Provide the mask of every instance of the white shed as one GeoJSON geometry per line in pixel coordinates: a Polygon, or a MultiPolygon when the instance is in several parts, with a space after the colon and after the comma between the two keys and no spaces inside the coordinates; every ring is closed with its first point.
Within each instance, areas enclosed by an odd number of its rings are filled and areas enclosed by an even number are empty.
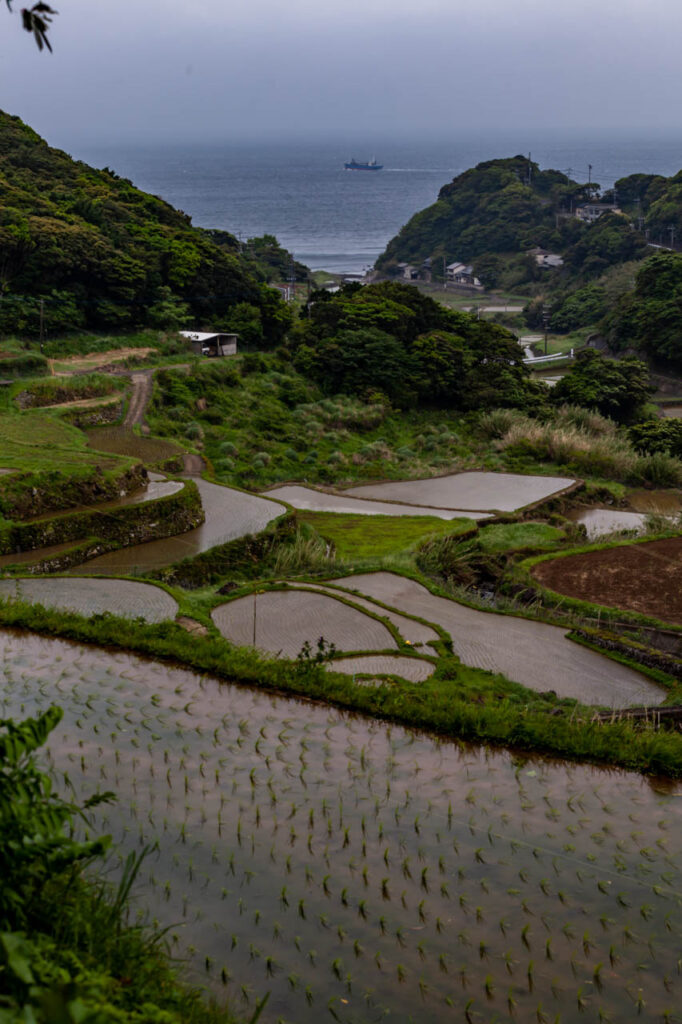
{"type": "Polygon", "coordinates": [[[191,341],[195,354],[210,356],[224,356],[237,354],[237,342],[239,335],[235,333],[220,332],[213,333],[209,332],[179,331],[180,335],[191,341]]]}

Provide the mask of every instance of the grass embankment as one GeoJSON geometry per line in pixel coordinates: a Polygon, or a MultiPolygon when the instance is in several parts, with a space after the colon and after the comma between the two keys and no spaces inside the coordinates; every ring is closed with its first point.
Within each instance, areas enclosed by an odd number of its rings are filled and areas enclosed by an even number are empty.
{"type": "Polygon", "coordinates": [[[326,540],[334,545],[336,555],[340,560],[356,561],[375,560],[409,551],[427,537],[444,535],[462,537],[476,532],[476,524],[468,519],[449,521],[427,516],[371,516],[355,514],[321,513],[300,511],[296,514],[299,522],[307,524],[326,540]]]}
{"type": "Polygon", "coordinates": [[[109,845],[108,837],[86,841],[75,840],[73,829],[80,818],[88,822],[88,808],[115,797],[111,792],[77,805],[60,797],[52,779],[38,767],[34,756],[63,716],[60,708],[53,707],[39,717],[18,723],[5,720],[0,724],[0,865],[2,876],[0,906],[0,1017],[7,1022],[22,1021],[34,1024],[209,1024],[229,1024],[234,1018],[203,999],[201,993],[181,985],[160,932],[127,922],[127,899],[145,853],[129,855],[118,889],[83,871],[102,858],[109,845]]]}
{"type": "Polygon", "coordinates": [[[80,504],[92,503],[116,496],[119,490],[118,481],[133,469],[138,459],[100,453],[89,449],[83,432],[62,419],[57,413],[40,410],[29,410],[25,412],[0,413],[0,467],[16,471],[0,478],[0,513],[7,517],[23,518],[80,504]]]}
{"type": "Polygon", "coordinates": [[[118,394],[126,389],[127,383],[124,378],[98,373],[91,373],[70,378],[62,377],[49,377],[31,381],[19,382],[12,387],[11,392],[14,403],[21,409],[39,408],[104,397],[118,394]]]}
{"type": "Polygon", "coordinates": [[[20,602],[0,604],[0,624],[27,628],[39,633],[123,649],[176,662],[230,681],[253,685],[266,690],[318,700],[412,727],[427,729],[447,737],[506,746],[525,751],[608,764],[648,773],[682,777],[682,736],[622,721],[602,724],[592,720],[594,710],[553,696],[533,693],[503,677],[461,665],[453,658],[442,658],[433,678],[418,684],[386,682],[375,687],[359,686],[349,677],[288,660],[264,661],[252,650],[232,647],[216,635],[192,636],[172,622],[151,626],[107,615],[88,619],[20,602]]]}

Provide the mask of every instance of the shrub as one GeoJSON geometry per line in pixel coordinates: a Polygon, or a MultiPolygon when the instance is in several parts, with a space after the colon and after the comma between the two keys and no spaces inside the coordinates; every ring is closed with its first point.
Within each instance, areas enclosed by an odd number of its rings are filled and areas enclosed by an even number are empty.
{"type": "Polygon", "coordinates": [[[502,438],[512,427],[516,423],[523,418],[516,410],[508,409],[493,409],[479,417],[478,428],[485,438],[492,440],[502,438]]]}

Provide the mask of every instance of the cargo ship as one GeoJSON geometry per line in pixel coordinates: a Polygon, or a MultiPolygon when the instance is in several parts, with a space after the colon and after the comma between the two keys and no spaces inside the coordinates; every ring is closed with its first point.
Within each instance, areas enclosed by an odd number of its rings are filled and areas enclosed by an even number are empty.
{"type": "Polygon", "coordinates": [[[352,157],[350,161],[345,163],[344,166],[346,170],[355,170],[378,171],[382,169],[383,165],[377,163],[373,157],[372,160],[364,162],[362,161],[357,161],[352,157]]]}

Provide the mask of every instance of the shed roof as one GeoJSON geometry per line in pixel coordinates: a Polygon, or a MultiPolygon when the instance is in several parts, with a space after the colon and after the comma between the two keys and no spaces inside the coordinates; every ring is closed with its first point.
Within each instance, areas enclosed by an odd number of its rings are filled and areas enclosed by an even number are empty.
{"type": "Polygon", "coordinates": [[[194,341],[200,341],[202,342],[225,337],[235,338],[239,336],[236,332],[203,332],[179,331],[180,335],[194,341]]]}

